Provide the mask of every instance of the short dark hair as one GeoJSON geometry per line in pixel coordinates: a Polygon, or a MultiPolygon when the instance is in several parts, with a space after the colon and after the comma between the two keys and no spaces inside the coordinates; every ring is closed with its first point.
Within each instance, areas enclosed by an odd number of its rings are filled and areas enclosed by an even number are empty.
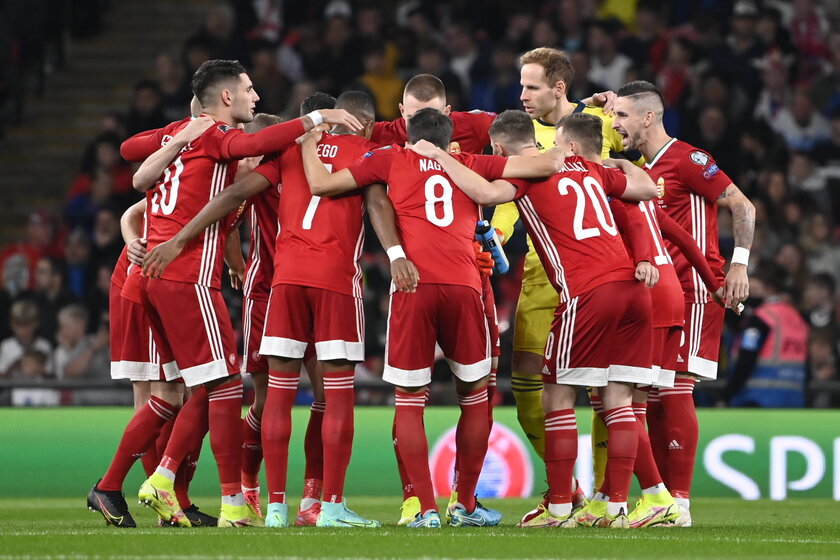
{"type": "Polygon", "coordinates": [[[587,156],[598,156],[602,153],[603,139],[602,131],[603,121],[598,116],[580,112],[582,113],[572,113],[561,118],[557,123],[556,127],[563,130],[563,135],[583,146],[587,156]]]}
{"type": "Polygon", "coordinates": [[[334,109],[336,102],[336,98],[327,93],[321,92],[316,92],[303,100],[300,107],[300,115],[302,116],[316,110],[327,109],[334,109]]]}
{"type": "Polygon", "coordinates": [[[817,273],[811,277],[808,283],[817,287],[827,290],[833,297],[836,289],[836,283],[833,277],[827,273],[817,273]]]}
{"type": "Polygon", "coordinates": [[[376,112],[374,99],[366,92],[356,90],[352,90],[341,93],[336,101],[335,106],[337,108],[343,109],[360,119],[363,117],[370,118],[375,117],[376,112]]]}
{"type": "Polygon", "coordinates": [[[407,122],[407,132],[409,142],[415,143],[423,138],[440,148],[448,151],[452,136],[453,130],[453,124],[449,117],[434,108],[423,108],[416,112],[407,122]]]}
{"type": "Polygon", "coordinates": [[[420,74],[411,78],[406,84],[404,91],[404,95],[410,95],[422,102],[426,102],[436,98],[446,99],[446,94],[444,84],[438,77],[430,74],[420,74]]]}
{"type": "Polygon", "coordinates": [[[503,142],[509,142],[515,144],[536,144],[535,131],[533,121],[529,115],[523,111],[519,110],[506,110],[499,114],[490,126],[488,133],[493,138],[503,137],[503,142]]]}
{"type": "Polygon", "coordinates": [[[222,83],[229,81],[238,80],[240,75],[247,72],[244,66],[236,60],[213,59],[206,61],[197,69],[192,78],[191,83],[191,88],[194,94],[199,100],[202,106],[207,106],[211,100],[210,99],[209,90],[222,83]]]}
{"type": "Polygon", "coordinates": [[[657,86],[650,82],[642,80],[635,80],[627,83],[620,87],[616,93],[618,97],[626,97],[640,95],[652,95],[656,96],[663,107],[665,106],[663,95],[657,86]]]}

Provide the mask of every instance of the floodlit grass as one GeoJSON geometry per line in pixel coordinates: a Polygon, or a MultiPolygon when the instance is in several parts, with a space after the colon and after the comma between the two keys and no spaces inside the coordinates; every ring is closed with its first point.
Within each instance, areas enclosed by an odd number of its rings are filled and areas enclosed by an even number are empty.
{"type": "MultiPolygon", "coordinates": [[[[763,501],[747,502],[734,499],[698,499],[691,504],[695,526],[688,529],[652,528],[626,531],[591,529],[523,530],[513,526],[521,515],[535,505],[536,500],[488,500],[486,505],[503,510],[503,525],[495,528],[469,529],[412,530],[396,526],[399,498],[350,498],[349,505],[364,516],[381,520],[385,526],[380,529],[328,529],[306,528],[272,529],[187,529],[158,528],[152,511],[128,501],[139,528],[132,530],[105,527],[101,515],[87,512],[83,495],[75,499],[0,499],[0,560],[15,558],[71,560],[110,558],[125,560],[156,558],[188,559],[325,558],[594,558],[626,559],[753,558],[840,558],[840,504],[829,500],[807,499],[778,502],[763,501]]],[[[213,514],[218,499],[197,499],[203,510],[213,514]]]]}

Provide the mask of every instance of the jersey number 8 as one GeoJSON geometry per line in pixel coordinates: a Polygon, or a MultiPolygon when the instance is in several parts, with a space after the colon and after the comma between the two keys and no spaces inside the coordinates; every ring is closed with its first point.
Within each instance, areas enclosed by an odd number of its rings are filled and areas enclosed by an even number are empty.
{"type": "Polygon", "coordinates": [[[444,177],[440,175],[433,175],[426,180],[424,188],[425,200],[425,209],[427,220],[433,224],[441,227],[445,227],[451,224],[454,219],[454,212],[452,202],[453,189],[449,181],[444,177]],[[442,191],[440,195],[437,194],[437,187],[441,187],[442,191]],[[439,215],[439,209],[442,210],[442,215],[439,215]]]}

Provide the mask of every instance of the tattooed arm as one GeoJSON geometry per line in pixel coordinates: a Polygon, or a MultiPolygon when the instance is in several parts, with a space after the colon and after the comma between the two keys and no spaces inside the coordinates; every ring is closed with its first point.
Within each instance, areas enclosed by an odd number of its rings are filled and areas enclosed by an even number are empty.
{"type": "MultiPolygon", "coordinates": [[[[721,194],[717,201],[718,205],[729,209],[732,213],[733,233],[736,253],[740,247],[748,252],[752,245],[755,226],[755,209],[753,205],[735,184],[730,184],[721,194]]],[[[733,262],[726,275],[724,285],[724,297],[727,307],[734,308],[747,298],[749,290],[747,271],[747,264],[733,262]]]]}

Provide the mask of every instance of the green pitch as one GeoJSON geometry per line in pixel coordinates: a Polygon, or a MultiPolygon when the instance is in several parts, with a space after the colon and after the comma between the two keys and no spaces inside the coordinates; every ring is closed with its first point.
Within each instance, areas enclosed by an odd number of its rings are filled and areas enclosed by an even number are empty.
{"type": "MultiPolygon", "coordinates": [[[[140,528],[129,531],[104,526],[101,516],[84,509],[84,495],[74,499],[0,499],[0,560],[16,558],[70,560],[113,558],[123,560],[154,558],[242,560],[277,557],[316,558],[608,558],[613,559],[764,558],[840,558],[840,504],[828,500],[806,499],[781,503],[768,501],[746,502],[734,499],[699,499],[691,505],[696,527],[688,529],[655,529],[616,531],[589,529],[521,530],[511,525],[534,504],[534,500],[487,500],[490,506],[500,508],[505,516],[502,527],[482,529],[411,530],[386,524],[396,523],[399,501],[395,498],[351,498],[351,506],[362,515],[383,521],[387,526],[374,530],[328,530],[312,528],[273,530],[254,528],[235,530],[211,529],[165,529],[154,527],[156,521],[151,510],[129,504],[140,528]]],[[[216,500],[200,498],[198,502],[211,514],[216,500]]]]}

